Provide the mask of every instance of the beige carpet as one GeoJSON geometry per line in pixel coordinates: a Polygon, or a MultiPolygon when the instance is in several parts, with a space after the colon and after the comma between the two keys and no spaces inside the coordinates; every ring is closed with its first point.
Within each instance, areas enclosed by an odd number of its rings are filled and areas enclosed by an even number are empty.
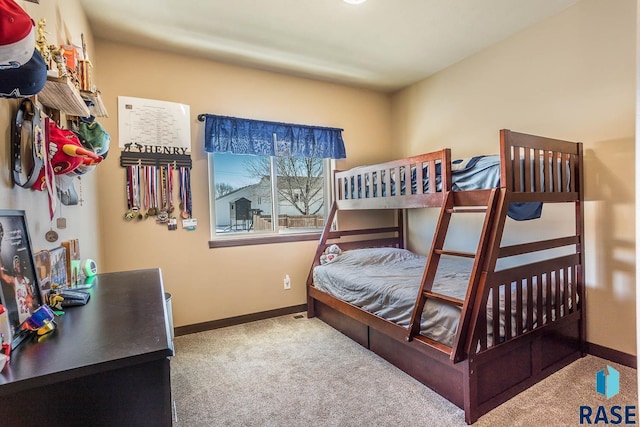
{"type": "MultiPolygon", "coordinates": [[[[317,319],[298,318],[291,315],[175,338],[176,355],[171,362],[172,389],[177,411],[177,426],[465,426],[463,411],[404,373],[317,319]]],[[[636,370],[589,356],[581,359],[485,415],[474,426],[579,426],[579,405],[605,405],[637,405],[636,370]],[[620,372],[620,394],[608,400],[595,392],[595,374],[608,364],[620,372]]]]}

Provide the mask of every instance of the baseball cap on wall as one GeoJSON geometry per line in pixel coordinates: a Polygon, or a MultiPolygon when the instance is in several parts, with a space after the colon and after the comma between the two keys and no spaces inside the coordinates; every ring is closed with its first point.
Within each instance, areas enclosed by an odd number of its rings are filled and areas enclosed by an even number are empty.
{"type": "Polygon", "coordinates": [[[32,59],[36,41],[35,30],[35,24],[31,17],[13,0],[0,0],[0,69],[11,68],[16,68],[25,64],[32,59]]]}
{"type": "Polygon", "coordinates": [[[0,0],[0,98],[19,98],[33,96],[42,90],[46,82],[47,72],[47,67],[42,57],[35,47],[35,23],[27,13],[13,0],[0,0]]]}
{"type": "Polygon", "coordinates": [[[17,68],[0,69],[0,98],[18,98],[27,97],[35,95],[41,91],[46,83],[47,77],[47,67],[40,53],[34,48],[32,51],[32,57],[27,63],[17,68]]]}
{"type": "Polygon", "coordinates": [[[98,121],[95,120],[89,123],[83,122],[79,123],[77,134],[83,146],[89,148],[102,157],[106,159],[110,144],[110,135],[98,121]]]}

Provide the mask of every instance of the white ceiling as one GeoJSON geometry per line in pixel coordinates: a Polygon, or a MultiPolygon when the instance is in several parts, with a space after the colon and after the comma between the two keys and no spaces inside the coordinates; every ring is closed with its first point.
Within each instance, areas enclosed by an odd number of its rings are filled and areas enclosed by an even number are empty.
{"type": "Polygon", "coordinates": [[[369,0],[361,5],[351,5],[339,0],[81,0],[95,37],[160,50],[175,52],[264,69],[387,91],[398,89],[420,80],[531,25],[559,12],[579,0],[369,0]]]}

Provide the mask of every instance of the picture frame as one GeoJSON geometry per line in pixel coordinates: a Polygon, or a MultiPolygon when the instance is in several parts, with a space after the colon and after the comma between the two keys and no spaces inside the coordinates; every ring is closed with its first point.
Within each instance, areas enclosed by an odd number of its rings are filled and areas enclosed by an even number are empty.
{"type": "Polygon", "coordinates": [[[36,266],[36,271],[40,287],[41,298],[43,303],[47,303],[47,296],[49,291],[51,287],[51,258],[50,253],[47,249],[36,252],[34,255],[34,258],[36,266]]]}
{"type": "Polygon", "coordinates": [[[10,340],[13,349],[24,338],[24,334],[17,334],[22,330],[22,325],[31,314],[43,304],[40,292],[40,285],[36,270],[25,212],[21,210],[0,210],[0,301],[8,313],[9,324],[12,336],[10,340]]]}
{"type": "Polygon", "coordinates": [[[72,239],[70,240],[64,241],[61,243],[62,247],[66,250],[66,259],[67,283],[69,287],[75,287],[78,283],[80,272],[80,264],[79,239],[72,239]]]}
{"type": "Polygon", "coordinates": [[[56,284],[60,288],[66,288],[69,284],[69,280],[67,268],[68,261],[67,260],[67,250],[62,246],[50,250],[51,276],[50,275],[51,284],[56,284]]]}

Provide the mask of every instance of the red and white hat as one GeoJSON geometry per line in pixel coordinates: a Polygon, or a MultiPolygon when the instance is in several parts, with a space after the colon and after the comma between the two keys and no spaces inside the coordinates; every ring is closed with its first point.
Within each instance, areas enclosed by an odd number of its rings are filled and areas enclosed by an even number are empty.
{"type": "Polygon", "coordinates": [[[27,13],[13,0],[0,0],[0,70],[10,68],[17,68],[29,62],[34,54],[35,43],[36,39],[35,30],[35,23],[27,13]]]}

